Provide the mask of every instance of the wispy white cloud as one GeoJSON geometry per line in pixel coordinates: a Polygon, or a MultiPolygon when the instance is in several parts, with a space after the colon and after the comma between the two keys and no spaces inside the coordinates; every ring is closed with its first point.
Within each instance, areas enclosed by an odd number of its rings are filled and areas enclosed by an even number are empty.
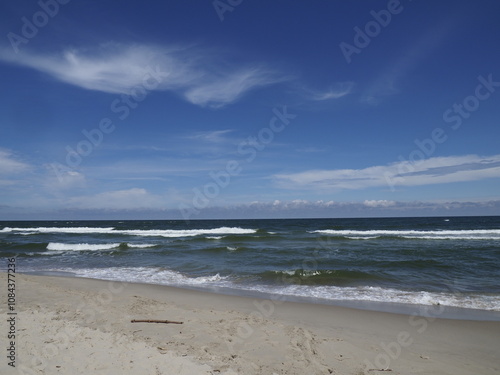
{"type": "MultiPolygon", "coordinates": [[[[93,48],[73,48],[51,53],[30,52],[26,49],[15,53],[10,49],[0,49],[0,61],[33,69],[48,75],[59,81],[85,89],[114,94],[129,94],[138,87],[145,87],[147,91],[170,91],[192,104],[203,107],[220,108],[236,101],[251,91],[282,82],[295,81],[296,77],[279,71],[265,64],[259,63],[233,64],[226,62],[231,59],[218,53],[193,46],[175,46],[169,47],[153,45],[107,43],[93,48]]],[[[354,82],[336,82],[323,89],[313,89],[305,85],[294,85],[295,93],[310,101],[323,101],[341,98],[353,92],[354,82]]]]}
{"type": "Polygon", "coordinates": [[[321,89],[314,89],[307,87],[303,87],[300,89],[302,96],[308,100],[315,101],[323,101],[333,99],[338,99],[347,95],[353,92],[354,86],[354,82],[340,82],[330,85],[328,88],[320,90],[321,89]]]}
{"type": "Polygon", "coordinates": [[[251,68],[249,69],[243,69],[230,73],[221,73],[219,76],[209,77],[203,82],[187,89],[184,94],[185,98],[192,103],[203,106],[219,107],[239,99],[242,95],[251,90],[280,82],[286,79],[278,76],[274,73],[261,68],[251,68]]]}
{"type": "MultiPolygon", "coordinates": [[[[131,88],[141,84],[147,73],[147,68],[153,58],[160,54],[167,54],[169,51],[153,47],[136,45],[128,46],[122,46],[107,44],[95,49],[68,49],[58,53],[44,54],[22,51],[16,54],[7,49],[0,50],[0,60],[34,69],[49,75],[60,81],[87,89],[111,93],[128,93],[131,88]]],[[[170,77],[171,82],[175,77],[170,77]]],[[[172,61],[172,65],[176,63],[172,61]]]]}
{"type": "MultiPolygon", "coordinates": [[[[195,156],[202,157],[208,157],[211,159],[221,157],[227,157],[232,154],[234,154],[237,148],[237,143],[242,141],[232,133],[236,131],[233,129],[226,129],[224,130],[218,130],[196,131],[189,134],[181,135],[174,138],[177,145],[175,147],[181,154],[191,158],[195,156]]],[[[200,165],[199,160],[195,164],[200,165]]],[[[205,159],[202,164],[207,162],[205,159]]]]}
{"type": "MultiPolygon", "coordinates": [[[[475,215],[498,215],[500,208],[500,199],[474,201],[467,200],[455,201],[372,201],[358,202],[312,201],[303,200],[262,202],[256,201],[248,204],[216,206],[211,206],[202,210],[197,218],[219,218],[223,219],[234,218],[260,218],[264,217],[283,218],[309,217],[314,218],[350,217],[413,216],[452,216],[475,215]]],[[[42,210],[35,211],[37,217],[54,219],[58,218],[133,219],[142,218],[155,219],[184,219],[177,208],[166,208],[160,204],[162,198],[142,189],[136,188],[73,198],[70,205],[66,204],[63,210],[49,206],[42,210]],[[131,201],[130,199],[141,199],[144,201],[131,201]]],[[[30,211],[20,206],[10,206],[0,205],[0,218],[7,220],[15,218],[27,220],[33,219],[32,205],[30,211]]],[[[168,193],[176,195],[174,191],[168,193]]]]}
{"type": "Polygon", "coordinates": [[[403,161],[381,166],[373,166],[361,169],[311,170],[290,174],[281,174],[273,176],[282,187],[306,189],[347,190],[386,186],[393,188],[397,186],[414,186],[482,180],[488,178],[500,178],[500,155],[496,155],[485,157],[474,155],[466,155],[464,156],[436,157],[415,162],[403,161]]]}
{"type": "Polygon", "coordinates": [[[240,209],[270,211],[279,211],[284,212],[306,210],[320,210],[318,212],[322,212],[321,210],[329,210],[330,212],[343,211],[371,211],[375,212],[379,211],[399,211],[403,212],[408,209],[417,210],[440,210],[458,209],[476,207],[476,208],[483,207],[500,208],[500,200],[483,200],[473,201],[469,200],[443,201],[403,201],[381,200],[365,200],[364,202],[323,200],[318,200],[314,201],[297,199],[290,201],[284,201],[276,200],[269,202],[254,201],[248,204],[243,204],[236,206],[240,209]]]}
{"type": "Polygon", "coordinates": [[[366,206],[369,207],[389,207],[397,205],[395,201],[383,200],[366,200],[362,203],[366,206]]]}
{"type": "Polygon", "coordinates": [[[24,175],[29,174],[33,170],[32,166],[20,160],[11,150],[5,149],[0,149],[0,186],[5,187],[14,188],[18,185],[22,185],[23,183],[24,175]]]}
{"type": "Polygon", "coordinates": [[[285,218],[308,217],[315,218],[324,217],[328,218],[337,217],[373,217],[388,216],[392,217],[399,216],[434,216],[485,215],[497,215],[500,209],[500,200],[472,201],[468,200],[458,201],[413,201],[407,202],[403,201],[369,200],[362,202],[326,201],[321,200],[317,201],[299,200],[285,201],[276,200],[268,202],[255,201],[251,203],[227,207],[209,207],[200,213],[199,218],[241,218],[281,217],[285,218]]]}
{"type": "Polygon", "coordinates": [[[193,47],[167,47],[147,45],[128,45],[108,43],[92,49],[68,49],[58,53],[37,53],[22,51],[16,54],[8,49],[0,49],[0,61],[6,62],[34,69],[49,75],[57,80],[86,89],[118,94],[129,94],[134,87],[143,86],[150,90],[160,90],[173,91],[188,101],[196,105],[217,108],[232,103],[251,90],[289,79],[269,68],[261,65],[235,66],[219,63],[224,57],[214,58],[215,54],[193,47]]]}
{"type": "Polygon", "coordinates": [[[227,135],[235,131],[232,129],[226,129],[224,130],[202,131],[196,132],[190,135],[186,136],[186,138],[200,141],[210,143],[224,143],[233,140],[229,140],[226,135],[227,135]]]}
{"type": "Polygon", "coordinates": [[[60,194],[61,191],[66,190],[71,190],[83,188],[87,186],[86,176],[82,173],[57,163],[44,165],[45,172],[44,177],[43,184],[47,191],[53,194],[60,194]]]}
{"type": "Polygon", "coordinates": [[[0,176],[10,175],[19,173],[24,172],[29,169],[31,169],[31,166],[25,162],[19,161],[11,151],[6,149],[0,149],[0,176]]]}

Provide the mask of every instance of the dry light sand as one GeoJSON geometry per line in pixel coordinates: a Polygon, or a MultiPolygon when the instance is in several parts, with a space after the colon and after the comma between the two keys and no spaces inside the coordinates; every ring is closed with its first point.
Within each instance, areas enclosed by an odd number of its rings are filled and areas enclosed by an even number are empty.
{"type": "Polygon", "coordinates": [[[451,320],[432,317],[442,314],[442,308],[437,306],[428,311],[428,318],[359,310],[340,307],[265,300],[215,294],[155,285],[134,284],[84,279],[16,274],[15,336],[14,356],[16,368],[9,366],[9,332],[6,273],[0,273],[1,297],[0,311],[1,315],[0,338],[1,345],[0,374],[135,374],[227,374],[364,374],[381,375],[437,374],[464,375],[500,374],[500,322],[451,320]],[[131,323],[132,319],[154,319],[182,321],[182,324],[131,323]]]}

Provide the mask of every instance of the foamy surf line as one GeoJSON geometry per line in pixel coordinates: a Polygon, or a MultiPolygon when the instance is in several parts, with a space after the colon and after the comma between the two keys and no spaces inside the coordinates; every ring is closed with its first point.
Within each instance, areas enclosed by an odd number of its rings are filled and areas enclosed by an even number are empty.
{"type": "MultiPolygon", "coordinates": [[[[55,233],[78,234],[114,234],[135,236],[176,238],[174,237],[188,237],[205,235],[210,239],[219,239],[226,235],[256,234],[257,230],[253,229],[237,227],[222,227],[210,229],[164,229],[136,230],[132,229],[128,230],[120,230],[113,227],[33,227],[27,228],[13,227],[4,227],[0,233],[15,233],[23,235],[30,235],[55,233]]],[[[307,233],[345,237],[349,239],[373,239],[390,236],[411,239],[470,239],[493,240],[500,240],[500,229],[470,230],[443,230],[429,231],[407,230],[338,230],[326,229],[309,231],[307,233]]]]}
{"type": "Polygon", "coordinates": [[[107,227],[103,228],[97,227],[47,227],[25,228],[17,228],[5,227],[0,232],[1,233],[16,233],[28,235],[57,233],[76,234],[116,234],[138,236],[154,237],[152,236],[173,238],[178,237],[189,237],[203,235],[228,235],[249,234],[253,234],[257,232],[257,230],[237,227],[224,227],[209,229],[190,229],[184,230],[166,229],[136,230],[118,230],[113,227],[107,227]]]}
{"type": "Polygon", "coordinates": [[[46,248],[47,250],[54,251],[96,251],[111,250],[116,249],[121,247],[136,248],[148,248],[155,247],[155,244],[151,244],[117,243],[99,244],[79,243],[75,244],[67,243],[49,243],[46,248]]]}
{"type": "MultiPolygon", "coordinates": [[[[298,285],[277,286],[258,284],[244,284],[236,281],[230,276],[213,275],[190,277],[178,272],[166,269],[146,267],[112,267],[97,269],[49,269],[44,272],[70,274],[77,277],[138,283],[154,284],[184,288],[191,288],[218,293],[276,299],[298,300],[303,302],[351,306],[351,307],[372,306],[369,310],[381,310],[376,304],[381,304],[390,309],[391,304],[404,305],[411,309],[421,306],[442,306],[454,309],[477,310],[487,311],[500,320],[500,296],[493,296],[477,294],[445,293],[407,291],[390,288],[372,287],[368,286],[356,287],[320,286],[298,285]]],[[[37,269],[36,273],[44,274],[37,269]]]]}
{"type": "Polygon", "coordinates": [[[351,239],[374,239],[384,237],[397,237],[409,239],[457,239],[500,240],[500,229],[476,230],[443,230],[429,231],[407,230],[337,230],[328,229],[324,230],[318,230],[310,231],[308,233],[344,237],[351,239]]]}
{"type": "Polygon", "coordinates": [[[33,227],[29,228],[11,227],[4,227],[0,232],[1,233],[10,233],[31,234],[54,233],[84,234],[98,234],[113,233],[115,228],[111,227],[33,227]]]}
{"type": "Polygon", "coordinates": [[[47,246],[47,250],[56,251],[91,251],[108,250],[120,247],[120,243],[100,244],[95,244],[81,243],[77,244],[57,243],[49,243],[47,246]]]}

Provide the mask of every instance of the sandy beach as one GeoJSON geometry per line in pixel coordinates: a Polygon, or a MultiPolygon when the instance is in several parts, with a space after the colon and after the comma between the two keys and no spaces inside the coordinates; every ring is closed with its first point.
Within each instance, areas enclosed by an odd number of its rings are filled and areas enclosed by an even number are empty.
{"type": "Polygon", "coordinates": [[[3,353],[0,368],[2,374],[299,374],[447,374],[460,375],[500,373],[500,322],[441,319],[442,306],[428,308],[427,317],[376,312],[333,306],[288,302],[223,295],[156,285],[136,284],[77,278],[55,277],[16,274],[14,315],[8,315],[7,292],[7,275],[2,273],[1,338],[3,353]],[[130,322],[134,320],[168,320],[184,324],[176,324],[130,322]],[[15,334],[13,341],[8,339],[9,334],[15,334]]]}

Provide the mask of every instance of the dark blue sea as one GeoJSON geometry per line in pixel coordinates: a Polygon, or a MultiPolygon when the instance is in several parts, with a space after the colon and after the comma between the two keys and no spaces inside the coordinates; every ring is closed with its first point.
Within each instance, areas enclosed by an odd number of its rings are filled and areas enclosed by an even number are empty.
{"type": "Polygon", "coordinates": [[[312,219],[161,221],[68,221],[0,222],[0,252],[3,258],[17,256],[17,271],[169,285],[243,295],[276,295],[319,303],[335,303],[367,301],[425,305],[440,305],[483,310],[500,311],[500,217],[434,217],[428,218],[312,219]]]}

